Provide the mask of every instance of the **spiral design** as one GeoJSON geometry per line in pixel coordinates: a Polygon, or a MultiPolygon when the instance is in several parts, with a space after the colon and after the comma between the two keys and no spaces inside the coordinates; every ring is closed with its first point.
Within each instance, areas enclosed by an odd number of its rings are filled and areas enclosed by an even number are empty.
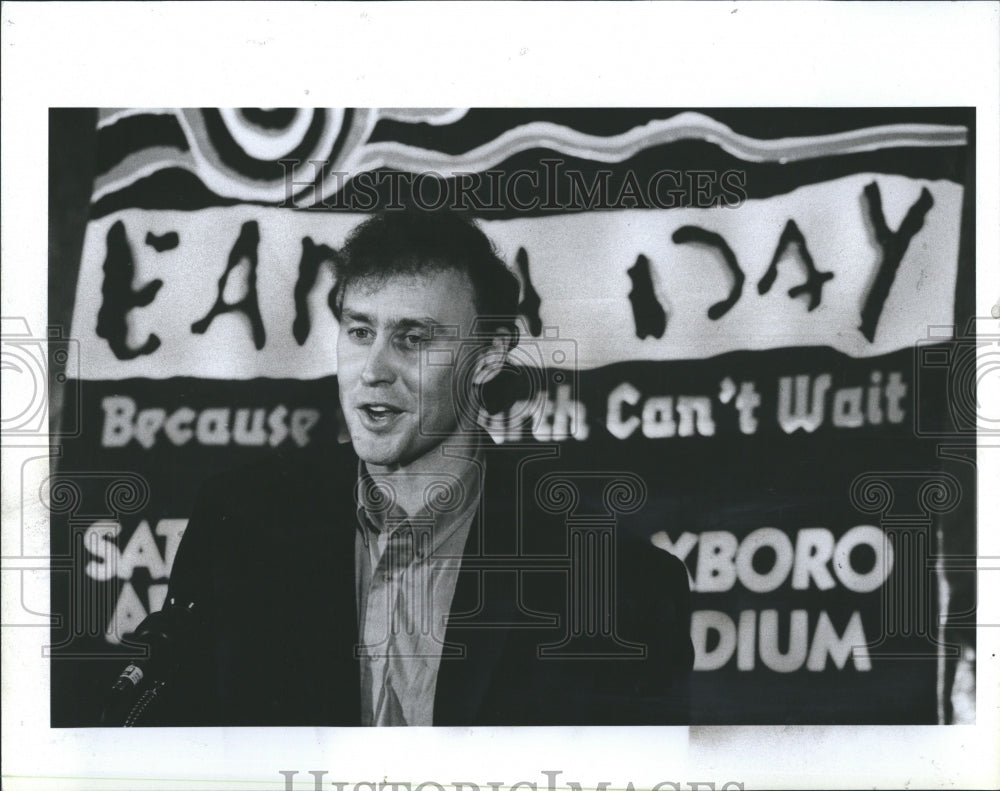
{"type": "Polygon", "coordinates": [[[134,513],[140,510],[149,502],[149,486],[145,479],[135,475],[130,475],[116,480],[108,486],[105,494],[106,502],[111,512],[116,514],[125,513],[134,513]]]}
{"type": "Polygon", "coordinates": [[[446,477],[436,477],[424,486],[424,507],[433,514],[442,514],[457,511],[466,503],[467,490],[462,482],[453,476],[446,477]]]}
{"type": "Polygon", "coordinates": [[[355,488],[355,500],[357,505],[365,509],[372,515],[386,515],[390,512],[397,501],[397,495],[393,486],[387,481],[376,482],[369,475],[362,475],[355,488]]]}
{"type": "Polygon", "coordinates": [[[51,513],[60,514],[75,513],[82,501],[82,493],[80,485],[74,480],[61,476],[52,476],[44,480],[39,491],[39,499],[48,509],[51,513]]]}
{"type": "Polygon", "coordinates": [[[647,489],[644,481],[639,476],[629,473],[619,473],[617,477],[605,485],[603,492],[603,499],[605,507],[612,513],[632,513],[638,510],[645,504],[647,497],[647,489]]]}
{"type": "Polygon", "coordinates": [[[957,479],[946,473],[938,473],[936,478],[928,481],[921,485],[918,494],[918,500],[923,510],[927,513],[946,513],[956,508],[961,499],[961,487],[957,479]]]}
{"type": "Polygon", "coordinates": [[[536,500],[540,507],[549,513],[556,514],[569,512],[575,509],[579,502],[580,494],[576,484],[562,473],[551,473],[544,476],[538,483],[535,490],[536,500]]]}
{"type": "Polygon", "coordinates": [[[884,478],[866,474],[855,479],[850,490],[851,503],[859,510],[869,513],[885,513],[891,506],[894,501],[894,496],[892,488],[884,478]]]}

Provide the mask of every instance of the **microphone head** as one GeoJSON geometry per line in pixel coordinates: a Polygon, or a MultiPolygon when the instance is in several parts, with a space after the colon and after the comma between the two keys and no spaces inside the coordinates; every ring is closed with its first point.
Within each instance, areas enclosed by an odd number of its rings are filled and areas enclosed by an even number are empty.
{"type": "Polygon", "coordinates": [[[148,658],[139,663],[132,662],[144,668],[146,673],[159,677],[172,675],[194,637],[197,623],[196,606],[192,603],[179,603],[172,597],[161,610],[153,613],[143,620],[129,637],[129,642],[149,646],[148,658]]]}
{"type": "Polygon", "coordinates": [[[194,640],[198,621],[196,609],[193,603],[181,603],[172,597],[160,611],[150,614],[127,639],[129,643],[148,646],[148,658],[134,660],[119,674],[106,695],[100,718],[102,725],[135,725],[153,702],[176,676],[194,640]]]}

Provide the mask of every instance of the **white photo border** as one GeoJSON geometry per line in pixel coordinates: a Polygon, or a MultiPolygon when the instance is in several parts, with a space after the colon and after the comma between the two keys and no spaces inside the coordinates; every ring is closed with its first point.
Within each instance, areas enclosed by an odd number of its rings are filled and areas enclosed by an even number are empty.
{"type": "MultiPolygon", "coordinates": [[[[976,316],[988,317],[998,303],[1000,130],[1000,5],[993,3],[461,3],[8,3],[2,7],[2,315],[24,317],[31,328],[45,328],[47,319],[47,132],[50,107],[181,106],[659,106],[694,107],[971,106],[976,108],[977,283],[976,316]]],[[[893,787],[997,787],[1000,782],[998,655],[1000,650],[998,496],[1000,442],[980,444],[977,724],[935,727],[733,727],[674,729],[265,729],[117,730],[49,728],[48,628],[3,628],[3,781],[7,789],[206,788],[281,789],[284,770],[299,770],[294,788],[314,788],[309,770],[326,770],[324,789],[334,780],[374,789],[379,782],[513,784],[524,781],[564,788],[569,780],[591,789],[606,779],[613,788],[724,788],[893,787]]],[[[6,560],[20,553],[44,557],[49,535],[45,515],[22,512],[20,470],[23,459],[47,454],[44,440],[33,447],[3,446],[3,623],[7,623],[22,578],[6,560]]],[[[34,607],[46,611],[48,581],[31,583],[34,607]]],[[[983,379],[980,400],[1000,399],[995,380],[983,379]]]]}

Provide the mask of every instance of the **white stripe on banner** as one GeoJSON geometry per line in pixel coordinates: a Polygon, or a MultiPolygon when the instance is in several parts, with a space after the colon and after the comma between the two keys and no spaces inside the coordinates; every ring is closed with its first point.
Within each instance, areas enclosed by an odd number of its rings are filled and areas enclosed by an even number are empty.
{"type": "MultiPolygon", "coordinates": [[[[467,151],[451,154],[392,141],[366,142],[379,119],[444,126],[463,119],[466,109],[393,109],[357,108],[335,170],[354,176],[383,167],[410,173],[438,172],[450,177],[492,169],[517,154],[532,150],[546,150],[595,162],[621,163],[647,149],[684,140],[703,140],[746,162],[784,163],[903,147],[965,146],[969,138],[965,126],[921,123],[887,124],[818,135],[764,139],[741,134],[720,121],[692,110],[664,119],[655,119],[616,135],[591,135],[561,124],[537,120],[505,130],[494,139],[467,151]]],[[[222,163],[207,133],[201,109],[149,110],[121,108],[100,111],[98,128],[109,127],[122,118],[147,114],[174,114],[191,148],[183,153],[157,147],[141,156],[131,156],[95,178],[93,201],[127,187],[158,170],[177,167],[197,175],[207,187],[219,195],[255,201],[280,203],[285,196],[285,180],[247,180],[222,163]]],[[[274,145],[273,135],[245,122],[237,111],[219,110],[237,145],[250,156],[277,163],[280,155],[265,155],[274,145]]],[[[321,137],[306,155],[298,157],[301,161],[326,160],[339,133],[343,109],[296,110],[301,126],[318,115],[326,118],[321,137]]],[[[325,201],[339,189],[337,180],[326,180],[316,200],[325,201]]],[[[295,171],[293,182],[311,178],[314,173],[309,169],[295,171]]],[[[281,134],[291,140],[304,138],[285,129],[281,134]]]]}
{"type": "MultiPolygon", "coordinates": [[[[523,247],[533,285],[540,297],[542,322],[576,344],[579,367],[588,368],[626,360],[673,360],[702,358],[735,350],[759,350],[793,346],[828,346],[855,357],[875,356],[909,346],[928,336],[928,326],[952,325],[963,188],[948,181],[925,182],[897,176],[860,174],[732,208],[610,211],[482,222],[511,266],[523,247]],[[895,232],[926,188],[933,203],[907,248],[869,341],[860,330],[861,314],[882,259],[882,249],[873,232],[864,188],[877,183],[886,223],[895,232]],[[819,289],[819,304],[810,312],[807,294],[791,298],[787,291],[806,280],[806,266],[793,243],[778,261],[777,278],[763,295],[758,290],[789,221],[794,220],[817,270],[833,274],[819,289]],[[638,337],[630,294],[634,284],[628,273],[641,255],[647,259],[652,295],[667,314],[661,337],[638,337]],[[673,238],[684,226],[696,226],[724,238],[745,278],[741,294],[725,314],[711,320],[707,310],[730,295],[735,279],[716,246],[673,238]]],[[[325,303],[334,277],[324,266],[307,299],[312,328],[301,346],[294,337],[295,293],[304,238],[337,249],[361,216],[249,206],[187,212],[126,210],[90,223],[86,235],[74,315],[74,360],[83,379],[105,380],[183,376],[234,379],[266,377],[314,378],[335,373],[336,324],[325,303]],[[250,221],[259,225],[256,291],[266,340],[257,350],[248,316],[235,311],[217,316],[201,335],[191,330],[213,308],[233,245],[250,221]],[[109,232],[120,220],[135,267],[132,276],[104,272],[109,232]],[[154,352],[122,360],[96,330],[103,304],[105,324],[128,333],[118,348],[141,349],[155,333],[160,342],[154,352]],[[127,297],[155,279],[163,282],[149,303],[127,297]],[[177,246],[158,252],[146,239],[177,232],[177,246]],[[127,285],[125,298],[105,296],[127,285]]],[[[226,303],[238,302],[246,293],[248,261],[232,270],[225,288],[226,303]]]]}
{"type": "Polygon", "coordinates": [[[97,128],[100,129],[112,126],[120,120],[124,118],[146,115],[175,115],[176,111],[171,108],[100,108],[98,111],[98,119],[97,128]]]}
{"type": "Polygon", "coordinates": [[[467,152],[452,155],[392,142],[371,143],[365,146],[356,166],[361,171],[385,167],[411,172],[439,171],[443,172],[484,171],[523,151],[540,148],[603,163],[622,162],[651,147],[692,139],[714,143],[730,154],[745,161],[781,163],[900,147],[958,146],[967,144],[966,127],[931,124],[893,124],[812,136],[760,139],[737,133],[725,124],[700,113],[684,112],[667,119],[657,119],[617,135],[603,136],[587,134],[559,124],[541,121],[531,122],[506,131],[492,141],[467,152]]]}

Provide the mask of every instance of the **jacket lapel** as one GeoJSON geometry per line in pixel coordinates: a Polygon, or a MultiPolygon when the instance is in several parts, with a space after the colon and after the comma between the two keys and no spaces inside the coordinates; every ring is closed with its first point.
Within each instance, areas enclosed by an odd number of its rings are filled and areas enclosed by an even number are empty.
{"type": "MultiPolygon", "coordinates": [[[[473,725],[491,721],[490,713],[483,710],[484,699],[501,666],[505,647],[513,628],[549,624],[549,619],[526,614],[519,605],[518,595],[520,559],[523,549],[519,538],[521,517],[517,494],[520,490],[517,478],[526,455],[510,447],[498,447],[485,435],[486,472],[480,509],[472,524],[465,548],[445,635],[445,644],[437,681],[434,715],[434,725],[473,725]]],[[[533,447],[533,456],[552,456],[548,449],[533,447]]]]}
{"type": "Polygon", "coordinates": [[[434,725],[469,725],[477,722],[482,700],[489,686],[496,665],[501,657],[509,629],[511,603],[509,597],[491,583],[496,574],[488,572],[478,561],[482,558],[480,536],[481,516],[477,516],[470,531],[449,616],[435,694],[434,725]]]}

